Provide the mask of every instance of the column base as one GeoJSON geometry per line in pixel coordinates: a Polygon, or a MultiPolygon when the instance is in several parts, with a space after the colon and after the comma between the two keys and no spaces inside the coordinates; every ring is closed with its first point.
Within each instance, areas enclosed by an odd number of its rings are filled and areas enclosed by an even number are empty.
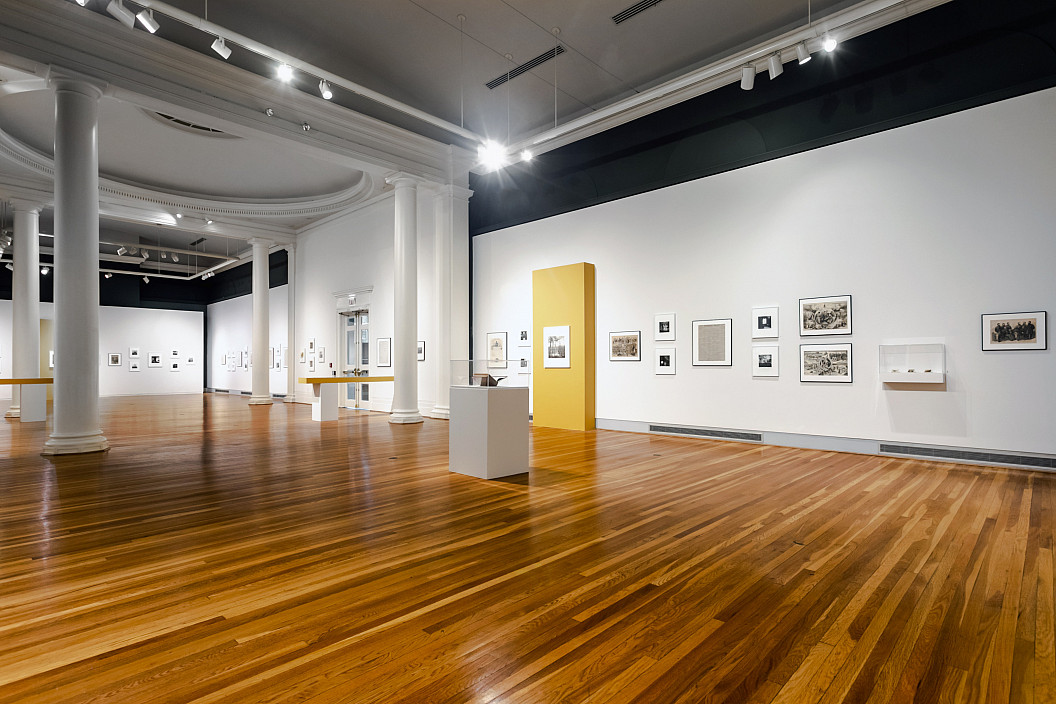
{"type": "Polygon", "coordinates": [[[251,405],[270,405],[273,403],[273,399],[269,396],[251,396],[249,403],[251,405]]]}
{"type": "Polygon", "coordinates": [[[435,406],[429,414],[429,417],[436,419],[450,420],[450,408],[446,406],[435,406]]]}
{"type": "Polygon", "coordinates": [[[294,394],[287,394],[284,398],[283,402],[286,403],[296,403],[296,395],[294,394]]]}
{"type": "Polygon", "coordinates": [[[19,407],[9,407],[9,409],[5,412],[4,417],[7,418],[20,418],[21,414],[19,407]]]}
{"type": "Polygon", "coordinates": [[[389,420],[390,423],[399,424],[410,424],[423,422],[424,420],[419,411],[416,408],[415,410],[405,411],[392,411],[389,420]]]}
{"type": "Polygon", "coordinates": [[[105,451],[109,449],[109,443],[99,430],[94,433],[82,435],[51,436],[46,442],[41,454],[47,456],[88,453],[105,451]]]}

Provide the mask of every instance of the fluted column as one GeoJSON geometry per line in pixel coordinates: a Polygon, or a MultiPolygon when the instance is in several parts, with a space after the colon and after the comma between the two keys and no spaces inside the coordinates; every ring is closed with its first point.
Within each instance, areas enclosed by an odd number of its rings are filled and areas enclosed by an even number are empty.
{"type": "MultiPolygon", "coordinates": [[[[12,375],[17,378],[35,378],[39,376],[39,359],[40,349],[39,336],[40,304],[39,267],[39,219],[40,205],[15,200],[11,204],[14,211],[13,255],[14,263],[13,280],[12,375]]],[[[5,417],[20,418],[20,387],[12,386],[12,401],[5,417]]]]}
{"type": "Polygon", "coordinates": [[[288,403],[296,402],[297,377],[295,360],[296,328],[296,304],[295,287],[296,277],[295,254],[295,245],[286,245],[286,250],[288,254],[287,275],[288,314],[287,327],[288,331],[287,340],[287,391],[284,401],[288,403]]]}
{"type": "Polygon", "coordinates": [[[471,191],[455,186],[442,186],[434,198],[435,228],[434,262],[436,333],[433,356],[437,363],[436,386],[436,404],[430,416],[447,420],[450,416],[450,359],[467,359],[468,356],[457,357],[452,354],[452,336],[468,341],[468,307],[468,296],[466,315],[453,315],[453,290],[468,290],[468,281],[462,281],[461,276],[468,276],[468,268],[456,281],[453,266],[453,247],[455,240],[459,242],[459,251],[468,235],[468,220],[458,216],[466,207],[471,191]]]}
{"type": "Polygon", "coordinates": [[[269,250],[272,243],[268,240],[256,238],[249,241],[253,246],[252,259],[252,338],[251,353],[253,362],[251,373],[251,397],[249,403],[253,405],[268,405],[272,403],[269,385],[270,360],[267,360],[269,332],[269,250]]]}
{"type": "Polygon", "coordinates": [[[55,312],[55,343],[54,398],[52,431],[42,450],[45,455],[73,454],[107,450],[109,445],[100,428],[98,403],[99,391],[99,210],[97,121],[101,88],[87,81],[60,76],[53,79],[56,95],[54,166],[55,172],[55,274],[54,290],[55,312]]]}
{"type": "Polygon", "coordinates": [[[395,187],[394,282],[394,330],[392,346],[392,356],[394,380],[394,393],[390,423],[415,423],[423,421],[418,406],[417,329],[417,179],[404,174],[398,174],[386,180],[395,187]]]}

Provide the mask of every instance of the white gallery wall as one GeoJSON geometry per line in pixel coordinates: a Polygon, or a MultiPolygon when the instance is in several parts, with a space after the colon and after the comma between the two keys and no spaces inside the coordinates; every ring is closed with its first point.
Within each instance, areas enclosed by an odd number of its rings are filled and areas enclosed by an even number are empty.
{"type": "MultiPolygon", "coordinates": [[[[231,352],[252,351],[252,296],[248,295],[211,304],[207,308],[207,333],[208,349],[206,362],[208,369],[207,388],[250,393],[252,389],[252,370],[238,359],[231,370],[231,352]]],[[[288,315],[287,300],[288,286],[269,288],[269,347],[280,350],[287,346],[288,315]]],[[[285,394],[287,389],[287,369],[272,366],[268,374],[270,394],[285,394]]]]}
{"type": "Polygon", "coordinates": [[[1047,351],[981,351],[981,314],[1044,310],[1056,316],[1056,196],[1056,89],[1033,94],[473,238],[474,355],[484,357],[484,331],[509,331],[512,348],[515,332],[531,326],[532,270],[584,261],[597,265],[597,415],[601,428],[653,423],[1056,454],[1056,356],[1051,333],[1047,351]],[[945,342],[948,375],[946,386],[883,385],[878,376],[878,345],[906,341],[945,342]],[[797,319],[799,298],[851,294],[853,335],[800,338],[797,319]],[[799,382],[800,343],[853,343],[853,384],[799,382]],[[710,318],[733,318],[733,366],[691,367],[690,322],[710,318]],[[779,306],[780,338],[754,342],[780,345],[779,378],[752,378],[750,309],[763,306],[779,306]],[[655,313],[676,313],[676,375],[654,375],[654,347],[651,330],[655,313]],[[642,330],[642,362],[608,362],[608,331],[642,330]]]}

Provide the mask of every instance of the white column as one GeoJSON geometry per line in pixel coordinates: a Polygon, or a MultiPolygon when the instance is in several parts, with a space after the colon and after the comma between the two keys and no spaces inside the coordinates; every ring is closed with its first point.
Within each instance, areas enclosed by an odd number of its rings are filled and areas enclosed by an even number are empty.
{"type": "MultiPolygon", "coordinates": [[[[39,362],[40,346],[39,342],[40,300],[39,271],[39,205],[16,200],[11,202],[14,213],[14,234],[12,251],[14,260],[12,304],[13,308],[12,347],[12,375],[17,378],[39,378],[39,362]]],[[[12,401],[6,416],[10,418],[20,417],[20,387],[12,386],[12,401]]]]}
{"type": "Polygon", "coordinates": [[[296,287],[295,244],[286,246],[288,257],[287,271],[288,319],[287,326],[288,330],[287,351],[286,359],[288,364],[287,373],[287,392],[284,400],[288,403],[296,402],[297,381],[295,348],[296,340],[296,298],[295,293],[296,287]]]}
{"type": "Polygon", "coordinates": [[[97,123],[100,88],[86,81],[59,77],[52,81],[56,88],[56,109],[54,163],[55,223],[54,256],[55,344],[54,397],[52,431],[42,450],[45,455],[73,454],[107,450],[109,445],[100,428],[98,403],[99,393],[99,211],[97,123]]]}
{"type": "Polygon", "coordinates": [[[251,351],[252,359],[251,382],[252,386],[250,405],[270,405],[272,401],[269,385],[270,362],[267,358],[269,334],[269,253],[271,241],[256,238],[249,241],[253,246],[252,261],[252,340],[251,351]]]}
{"type": "MultiPolygon", "coordinates": [[[[436,405],[430,415],[435,418],[450,419],[450,361],[457,358],[466,360],[469,356],[455,357],[452,353],[452,334],[468,341],[468,328],[462,329],[461,325],[452,327],[452,291],[456,289],[468,291],[467,282],[456,281],[453,267],[452,250],[455,239],[456,220],[461,223],[465,231],[461,235],[468,235],[468,220],[455,218],[456,210],[462,211],[472,192],[460,187],[450,185],[441,187],[434,199],[435,218],[436,222],[434,255],[435,271],[435,312],[437,324],[433,356],[437,363],[436,386],[436,405]]],[[[468,309],[467,315],[458,318],[468,323],[468,309]]],[[[460,235],[457,239],[462,244],[465,237],[460,235]]]]}
{"type": "Polygon", "coordinates": [[[452,190],[451,207],[451,274],[450,355],[451,359],[470,359],[470,247],[468,206],[472,191],[456,187],[452,190]]]}
{"type": "Polygon", "coordinates": [[[417,338],[417,179],[404,174],[398,174],[386,180],[395,187],[394,284],[394,330],[392,348],[394,391],[390,423],[417,423],[423,420],[418,407],[417,338]]]}

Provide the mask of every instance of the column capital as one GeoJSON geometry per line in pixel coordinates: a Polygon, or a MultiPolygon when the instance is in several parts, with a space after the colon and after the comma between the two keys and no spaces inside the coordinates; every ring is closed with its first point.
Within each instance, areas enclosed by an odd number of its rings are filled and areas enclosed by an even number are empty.
{"type": "Polygon", "coordinates": [[[448,197],[468,201],[474,195],[474,191],[470,189],[450,184],[437,187],[437,197],[448,197]]]}
{"type": "Polygon", "coordinates": [[[418,187],[429,185],[430,182],[420,177],[404,172],[393,172],[385,177],[385,182],[399,189],[413,186],[418,187]]]}
{"type": "Polygon", "coordinates": [[[39,214],[44,206],[40,202],[15,198],[8,200],[14,212],[31,213],[39,214]]]}
{"type": "Polygon", "coordinates": [[[48,86],[57,91],[65,91],[78,93],[97,100],[108,92],[109,86],[106,82],[77,71],[53,65],[49,69],[47,78],[48,86]]]}
{"type": "Polygon", "coordinates": [[[270,247],[275,244],[274,241],[267,239],[254,237],[247,240],[251,245],[256,246],[263,246],[270,247]]]}
{"type": "Polygon", "coordinates": [[[284,249],[289,253],[295,253],[296,249],[296,243],[288,243],[283,246],[284,249]]]}

